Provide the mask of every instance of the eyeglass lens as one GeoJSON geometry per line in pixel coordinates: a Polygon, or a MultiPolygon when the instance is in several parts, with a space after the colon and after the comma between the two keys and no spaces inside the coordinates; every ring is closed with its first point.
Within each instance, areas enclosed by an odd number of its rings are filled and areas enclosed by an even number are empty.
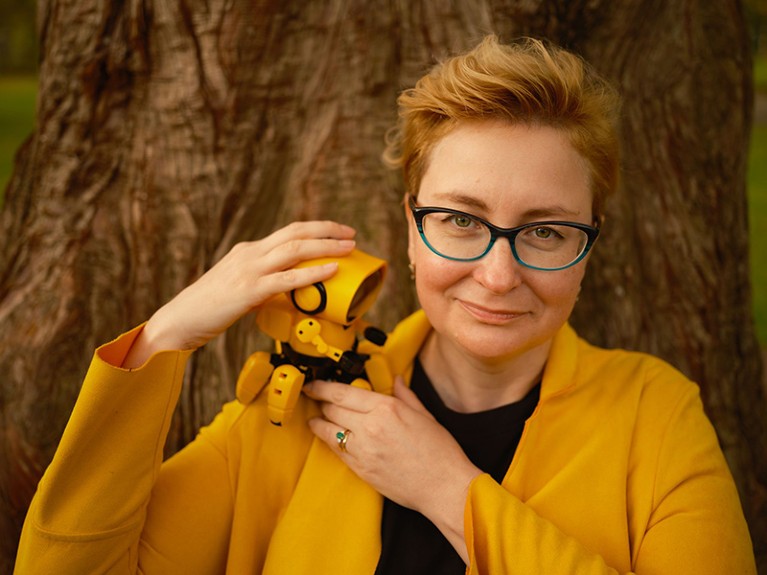
{"type": "MultiPolygon", "coordinates": [[[[558,224],[537,223],[519,231],[514,242],[517,258],[524,264],[532,267],[544,269],[553,269],[567,266],[579,258],[588,244],[588,234],[579,228],[558,224]]],[[[468,260],[480,257],[488,250],[492,237],[491,230],[482,222],[467,215],[460,215],[443,212],[425,214],[422,221],[424,238],[432,249],[444,257],[468,260]]]]}

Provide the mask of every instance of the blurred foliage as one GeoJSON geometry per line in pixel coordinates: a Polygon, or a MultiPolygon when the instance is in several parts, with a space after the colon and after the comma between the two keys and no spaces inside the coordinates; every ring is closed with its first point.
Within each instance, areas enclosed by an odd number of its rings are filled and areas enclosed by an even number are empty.
{"type": "Polygon", "coordinates": [[[755,53],[767,54],[767,38],[764,37],[767,32],[767,0],[743,0],[743,4],[749,28],[751,32],[753,48],[755,53]]]}
{"type": "Polygon", "coordinates": [[[35,116],[37,81],[35,76],[24,76],[4,77],[0,76],[0,139],[0,208],[3,204],[4,192],[12,173],[15,155],[22,142],[32,134],[35,122],[35,116]]]}
{"type": "Polygon", "coordinates": [[[767,243],[764,239],[763,230],[767,229],[767,124],[757,124],[753,127],[749,157],[748,184],[749,224],[750,236],[750,263],[754,313],[758,339],[763,346],[767,346],[767,243]]]}
{"type": "Polygon", "coordinates": [[[754,81],[755,91],[767,94],[767,53],[763,54],[757,54],[754,60],[754,81]]]}
{"type": "Polygon", "coordinates": [[[36,2],[32,0],[0,0],[0,74],[25,74],[34,73],[37,68],[37,42],[35,12],[36,14],[36,2]]]}

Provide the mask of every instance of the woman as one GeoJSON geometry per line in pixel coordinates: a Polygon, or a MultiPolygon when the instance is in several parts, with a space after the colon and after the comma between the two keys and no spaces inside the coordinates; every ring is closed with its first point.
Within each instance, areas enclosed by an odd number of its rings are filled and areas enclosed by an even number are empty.
{"type": "Polygon", "coordinates": [[[402,322],[390,336],[384,352],[396,379],[392,397],[338,383],[318,381],[306,385],[290,424],[280,429],[269,424],[263,394],[247,405],[233,401],[189,446],[161,465],[162,449],[188,354],[275,295],[330,278],[336,264],[293,269],[298,262],[326,256],[343,256],[353,249],[354,230],[334,222],[295,223],[259,241],[240,245],[143,325],[98,350],[63,440],[30,508],[19,551],[17,573],[480,573],[755,573],[754,561],[736,490],[694,385],[667,364],[642,354],[596,349],[580,339],[567,324],[601,220],[605,198],[616,186],[615,94],[577,57],[531,40],[504,48],[491,36],[473,51],[442,63],[399,99],[401,123],[390,144],[388,158],[405,176],[410,257],[422,310],[402,322]]]}

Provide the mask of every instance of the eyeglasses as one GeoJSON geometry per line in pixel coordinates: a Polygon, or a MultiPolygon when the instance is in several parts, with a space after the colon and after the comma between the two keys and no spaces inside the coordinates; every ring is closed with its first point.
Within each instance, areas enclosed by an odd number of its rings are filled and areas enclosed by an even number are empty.
{"type": "Polygon", "coordinates": [[[576,264],[586,256],[599,235],[598,228],[575,222],[555,221],[532,222],[513,228],[500,228],[481,218],[465,212],[441,207],[417,207],[414,199],[409,197],[409,206],[419,233],[425,244],[436,254],[444,258],[457,261],[473,261],[484,257],[492,248],[499,236],[508,239],[514,257],[521,265],[535,270],[552,271],[565,269],[576,264]]]}

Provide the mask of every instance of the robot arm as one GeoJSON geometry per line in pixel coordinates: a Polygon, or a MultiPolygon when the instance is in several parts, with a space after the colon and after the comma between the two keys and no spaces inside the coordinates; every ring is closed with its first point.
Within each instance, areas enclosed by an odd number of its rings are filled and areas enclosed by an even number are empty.
{"type": "Polygon", "coordinates": [[[249,357],[238,378],[236,390],[236,397],[240,403],[247,404],[253,401],[267,383],[269,384],[268,393],[268,415],[272,424],[280,426],[289,419],[304,383],[305,375],[299,368],[289,364],[283,364],[275,366],[271,363],[272,355],[266,352],[256,352],[249,357]]]}
{"type": "Polygon", "coordinates": [[[329,345],[321,336],[322,327],[321,322],[311,318],[307,318],[297,323],[295,330],[295,335],[299,341],[313,345],[316,349],[318,353],[338,362],[343,354],[343,350],[339,348],[329,345]]]}
{"type": "Polygon", "coordinates": [[[271,354],[261,351],[253,354],[248,358],[239,375],[236,386],[236,396],[239,402],[243,404],[248,404],[257,396],[270,379],[273,372],[274,368],[271,362],[271,354]]]}

